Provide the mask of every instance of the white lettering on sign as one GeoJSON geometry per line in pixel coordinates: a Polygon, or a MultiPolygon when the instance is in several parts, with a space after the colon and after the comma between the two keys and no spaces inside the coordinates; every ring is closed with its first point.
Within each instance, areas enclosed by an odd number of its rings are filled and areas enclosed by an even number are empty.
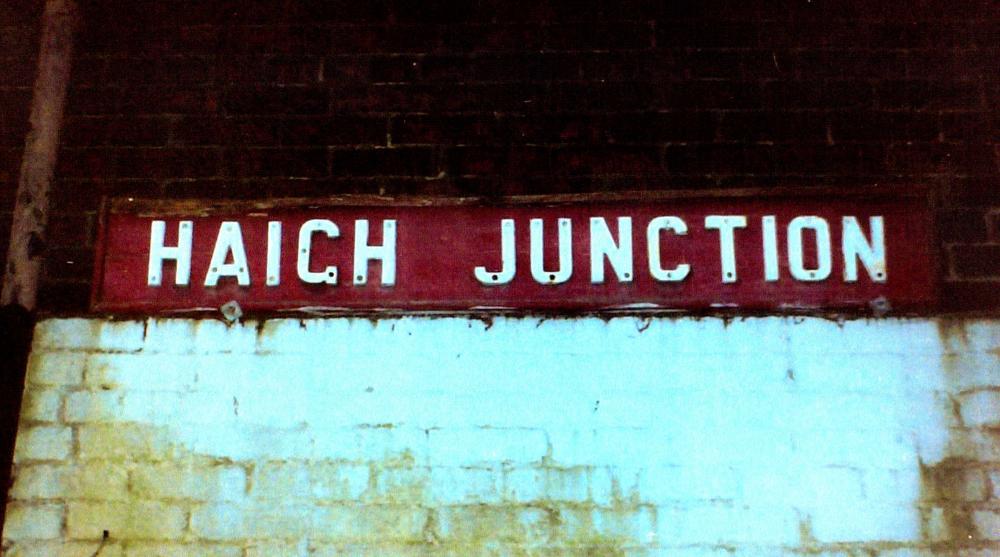
{"type": "Polygon", "coordinates": [[[360,219],[355,222],[354,273],[354,285],[364,285],[367,281],[367,272],[368,262],[372,260],[379,260],[381,264],[381,285],[386,286],[395,285],[396,265],[396,237],[395,220],[383,220],[383,244],[379,246],[368,245],[369,227],[368,220],[360,219]]]}
{"type": "Polygon", "coordinates": [[[815,216],[800,216],[793,219],[788,226],[788,255],[790,272],[795,279],[808,282],[825,280],[831,274],[832,268],[829,225],[825,219],[815,216]],[[806,229],[814,231],[816,254],[816,267],[812,269],[805,268],[803,248],[803,236],[806,229]]]}
{"type": "Polygon", "coordinates": [[[647,228],[647,246],[649,269],[651,276],[656,280],[662,282],[676,282],[683,281],[688,275],[690,271],[690,264],[682,263],[669,270],[662,267],[660,247],[660,237],[662,231],[671,231],[676,235],[687,235],[687,224],[681,218],[673,216],[660,216],[651,220],[647,228]]]}
{"type": "Polygon", "coordinates": [[[176,262],[175,273],[175,285],[188,286],[190,279],[193,227],[193,221],[181,221],[178,226],[178,245],[173,247],[164,246],[166,226],[165,221],[155,219],[151,224],[151,228],[147,282],[148,286],[160,286],[162,282],[162,269],[164,260],[172,259],[176,262]]]}
{"type": "Polygon", "coordinates": [[[250,277],[242,235],[239,223],[234,221],[225,221],[220,226],[208,271],[204,281],[204,286],[216,286],[220,277],[236,277],[239,286],[250,286],[250,277]],[[232,262],[227,263],[231,256],[232,262]]]}
{"type": "Polygon", "coordinates": [[[869,227],[871,231],[871,241],[866,239],[855,216],[845,216],[842,220],[842,250],[844,258],[844,282],[854,282],[858,281],[857,260],[860,259],[871,279],[876,282],[884,283],[887,279],[883,216],[877,216],[869,217],[869,227]]]}
{"type": "Polygon", "coordinates": [[[266,286],[276,286],[280,285],[280,265],[281,251],[282,223],[279,221],[270,221],[268,225],[267,263],[266,272],[266,286]]]}
{"type": "MultiPolygon", "coordinates": [[[[794,216],[783,230],[786,253],[781,254],[778,217],[764,214],[761,218],[760,252],[763,257],[763,281],[779,282],[783,269],[797,282],[821,282],[833,275],[833,239],[829,220],[815,215],[794,216]]],[[[634,282],[633,217],[621,216],[616,217],[616,233],[612,233],[606,217],[589,217],[589,255],[591,284],[605,284],[608,265],[619,283],[634,282]]],[[[866,232],[856,216],[843,216],[840,220],[844,283],[859,281],[859,261],[872,282],[885,283],[888,276],[884,216],[869,216],[866,232]]],[[[370,244],[368,219],[354,220],[353,286],[366,285],[370,262],[379,261],[381,286],[395,286],[397,270],[397,220],[382,220],[382,244],[370,244]]],[[[570,281],[574,268],[572,218],[554,218],[557,235],[556,246],[558,265],[550,270],[545,263],[545,219],[529,219],[529,256],[532,281],[545,285],[557,285],[570,281]]],[[[166,246],[166,223],[162,220],[151,221],[147,285],[157,287],[163,284],[163,269],[165,261],[175,262],[174,285],[187,286],[190,282],[194,221],[179,221],[176,245],[166,246]]],[[[222,279],[233,278],[238,286],[251,285],[251,270],[239,221],[221,222],[203,283],[207,287],[216,287],[222,279]]],[[[689,278],[693,266],[682,259],[667,269],[660,251],[668,235],[671,242],[682,242],[690,235],[687,223],[678,216],[666,215],[653,217],[646,226],[646,250],[649,275],[655,282],[680,282],[689,278]]],[[[305,284],[338,284],[338,268],[332,264],[313,271],[312,246],[317,233],[331,240],[341,237],[339,226],[329,219],[310,219],[299,226],[296,270],[298,279],[305,284]]],[[[718,257],[723,285],[738,282],[738,247],[746,249],[746,237],[737,242],[736,230],[748,227],[746,215],[709,215],[704,218],[704,230],[718,231],[718,257]]],[[[474,279],[483,286],[509,285],[517,275],[516,221],[512,217],[500,220],[500,270],[491,270],[482,265],[473,268],[474,279]]],[[[264,283],[271,287],[280,285],[283,222],[267,221],[264,283]]]]}
{"type": "Polygon", "coordinates": [[[618,242],[612,236],[605,219],[600,217],[590,217],[590,239],[591,283],[596,284],[604,284],[604,259],[607,258],[613,269],[619,282],[631,282],[633,278],[632,219],[628,217],[618,217],[618,242]]]}
{"type": "Polygon", "coordinates": [[[572,275],[573,268],[572,251],[572,223],[570,218],[558,218],[558,256],[559,264],[558,269],[551,271],[544,269],[544,240],[543,219],[530,219],[530,266],[533,279],[540,284],[548,284],[553,285],[563,283],[569,280],[572,275]]]}
{"type": "Polygon", "coordinates": [[[734,230],[738,228],[745,228],[747,224],[746,216],[732,215],[726,216],[710,215],[705,218],[705,229],[719,229],[720,241],[720,254],[723,283],[733,283],[737,281],[735,242],[734,230]]]}
{"type": "Polygon", "coordinates": [[[762,234],[765,276],[765,281],[772,282],[779,280],[779,258],[777,244],[777,232],[776,217],[772,215],[762,217],[762,234]]]}
{"type": "Polygon", "coordinates": [[[501,270],[497,272],[488,271],[484,266],[475,266],[474,273],[477,280],[484,285],[502,285],[510,283],[513,279],[516,273],[515,228],[515,221],[511,219],[501,219],[501,270]]]}
{"type": "Polygon", "coordinates": [[[336,224],[329,220],[323,219],[314,219],[306,221],[300,228],[298,242],[297,273],[301,281],[310,284],[337,284],[338,273],[336,266],[329,266],[320,272],[314,272],[310,270],[311,258],[312,237],[315,232],[321,232],[331,239],[339,237],[340,233],[336,224]]]}

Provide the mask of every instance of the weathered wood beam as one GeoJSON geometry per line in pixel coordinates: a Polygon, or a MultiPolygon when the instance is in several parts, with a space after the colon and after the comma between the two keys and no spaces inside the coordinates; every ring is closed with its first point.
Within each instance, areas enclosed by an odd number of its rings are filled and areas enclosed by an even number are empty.
{"type": "Polygon", "coordinates": [[[2,291],[0,295],[0,306],[16,304],[30,311],[35,310],[45,242],[50,188],[57,158],[60,134],[72,60],[74,36],[79,16],[76,0],[47,0],[42,21],[42,37],[30,114],[30,130],[26,140],[20,171],[2,291]]]}

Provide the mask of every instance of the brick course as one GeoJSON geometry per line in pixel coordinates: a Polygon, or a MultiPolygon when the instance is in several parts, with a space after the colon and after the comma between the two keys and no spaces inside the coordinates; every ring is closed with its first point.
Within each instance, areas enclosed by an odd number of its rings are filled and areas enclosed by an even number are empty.
{"type": "MultiPolygon", "coordinates": [[[[1000,14],[991,2],[797,2],[588,2],[434,2],[417,8],[395,0],[363,3],[261,0],[233,5],[176,0],[131,2],[125,6],[83,1],[84,25],[80,32],[54,198],[52,247],[42,303],[47,311],[83,309],[89,282],[87,266],[68,268],[66,261],[88,260],[100,195],[217,198],[365,193],[496,196],[511,194],[675,188],[756,187],[823,184],[850,189],[868,186],[905,189],[921,184],[935,189],[940,205],[948,309],[997,308],[1000,274],[980,260],[981,251],[997,250],[995,224],[980,217],[1000,205],[998,190],[996,36],[1000,14]]],[[[37,36],[37,2],[0,11],[0,55],[7,63],[0,89],[0,191],[14,191],[24,134],[37,36]]],[[[10,199],[0,221],[9,219],[10,199]]]]}

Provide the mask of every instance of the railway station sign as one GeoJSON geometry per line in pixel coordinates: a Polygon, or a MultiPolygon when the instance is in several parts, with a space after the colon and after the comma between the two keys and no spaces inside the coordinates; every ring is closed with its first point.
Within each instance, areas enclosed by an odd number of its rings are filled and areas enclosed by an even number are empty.
{"type": "Polygon", "coordinates": [[[559,311],[787,311],[880,309],[909,311],[932,307],[936,296],[932,220],[926,196],[824,195],[819,192],[715,192],[696,194],[643,194],[517,198],[491,203],[470,199],[347,197],[324,200],[281,200],[234,202],[109,200],[102,211],[92,304],[94,311],[137,312],[214,310],[233,300],[245,311],[559,311]]]}

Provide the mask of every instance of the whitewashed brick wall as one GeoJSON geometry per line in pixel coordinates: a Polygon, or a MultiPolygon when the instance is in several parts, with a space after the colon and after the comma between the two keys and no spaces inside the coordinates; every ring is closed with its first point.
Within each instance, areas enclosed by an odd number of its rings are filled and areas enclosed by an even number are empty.
{"type": "Polygon", "coordinates": [[[681,556],[860,555],[884,557],[1000,555],[1000,320],[856,320],[837,322],[815,318],[685,318],[477,319],[410,317],[381,319],[278,319],[229,327],[220,321],[178,319],[117,322],[99,319],[49,319],[36,329],[16,453],[15,477],[3,535],[3,554],[11,556],[412,556],[681,556]]]}

